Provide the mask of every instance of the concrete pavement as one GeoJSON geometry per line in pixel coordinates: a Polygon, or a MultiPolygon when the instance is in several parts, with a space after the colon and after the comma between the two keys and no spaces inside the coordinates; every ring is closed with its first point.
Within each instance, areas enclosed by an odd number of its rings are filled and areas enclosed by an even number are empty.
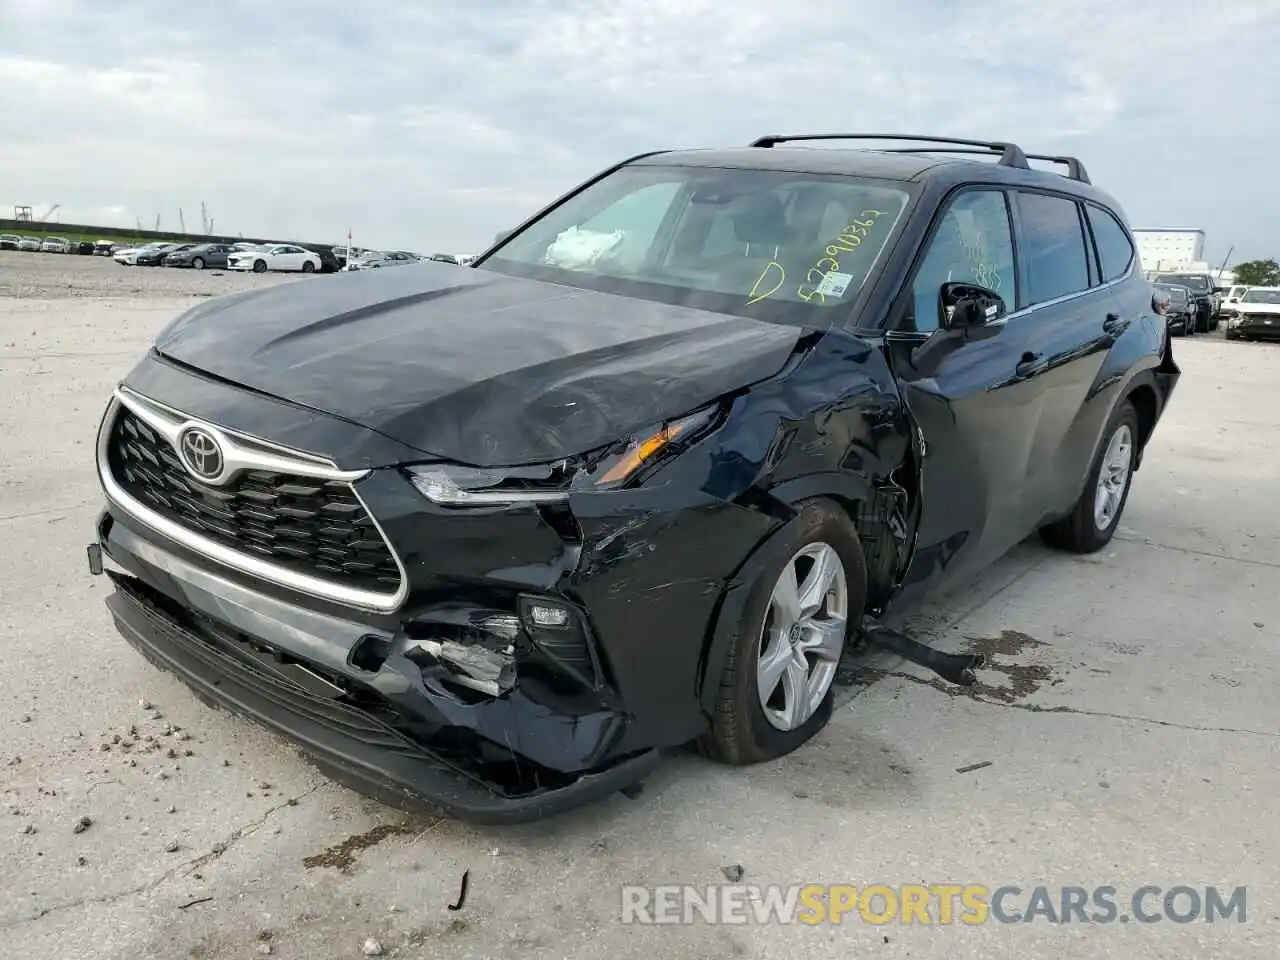
{"type": "Polygon", "coordinates": [[[727,770],[689,755],[669,759],[636,800],[620,797],[548,824],[501,830],[406,818],[331,784],[272,736],[201,705],[176,681],[153,670],[114,634],[102,605],[104,583],[87,575],[83,551],[98,504],[91,441],[107,394],[159,327],[192,299],[0,300],[0,528],[7,544],[0,587],[0,631],[9,646],[0,675],[0,827],[0,955],[35,959],[244,958],[356,958],[370,936],[391,956],[470,958],[847,958],[1165,957],[1272,958],[1280,913],[1280,840],[1271,817],[1280,782],[1280,515],[1274,504],[1280,468],[1280,348],[1199,338],[1174,344],[1185,374],[1136,481],[1120,534],[1107,551],[1082,559],[1053,553],[1029,540],[971,586],[919,612],[914,625],[950,649],[984,649],[992,659],[974,692],[940,687],[914,668],[887,660],[880,680],[856,689],[818,740],[788,759],[752,770],[727,770]],[[1115,885],[1121,900],[1141,885],[1249,886],[1247,923],[872,925],[851,914],[841,925],[620,926],[621,884],[722,884],[722,868],[740,865],[744,884],[856,884],[1115,885]],[[464,871],[470,871],[466,905],[451,912],[464,871]]]}

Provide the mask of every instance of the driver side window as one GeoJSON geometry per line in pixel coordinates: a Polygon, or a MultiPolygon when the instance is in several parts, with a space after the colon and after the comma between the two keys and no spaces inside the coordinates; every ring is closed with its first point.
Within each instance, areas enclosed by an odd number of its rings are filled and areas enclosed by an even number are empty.
{"type": "Polygon", "coordinates": [[[928,333],[937,329],[939,288],[945,282],[967,282],[989,288],[1002,296],[1010,312],[1017,308],[1017,283],[1009,215],[1005,194],[999,190],[973,189],[958,195],[949,205],[930,240],[913,283],[912,301],[904,329],[928,333]]]}

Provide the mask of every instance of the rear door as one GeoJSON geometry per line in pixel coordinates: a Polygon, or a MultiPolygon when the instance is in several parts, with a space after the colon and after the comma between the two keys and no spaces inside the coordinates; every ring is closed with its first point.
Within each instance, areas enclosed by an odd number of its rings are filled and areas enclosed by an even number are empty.
{"type": "Polygon", "coordinates": [[[1099,269],[1083,205],[1072,196],[1020,189],[1015,195],[1015,208],[1026,298],[1023,319],[1026,335],[1020,376],[1038,380],[1040,408],[1027,454],[1020,522],[1027,533],[1071,505],[1082,489],[1100,423],[1096,423],[1102,405],[1094,402],[1093,386],[1110,349],[1134,317],[1124,317],[1099,269]]]}
{"type": "Polygon", "coordinates": [[[989,564],[1026,536],[1024,494],[1041,407],[1044,381],[1020,365],[1037,348],[1036,317],[1020,309],[1024,299],[1008,193],[988,186],[967,186],[951,196],[937,218],[896,306],[887,351],[924,449],[922,479],[923,494],[914,555],[906,587],[960,579],[989,564]],[[992,323],[1002,328],[997,335],[962,345],[928,376],[911,367],[910,352],[939,327],[938,302],[940,284],[951,281],[975,283],[993,290],[1004,299],[1010,314],[992,323]]]}

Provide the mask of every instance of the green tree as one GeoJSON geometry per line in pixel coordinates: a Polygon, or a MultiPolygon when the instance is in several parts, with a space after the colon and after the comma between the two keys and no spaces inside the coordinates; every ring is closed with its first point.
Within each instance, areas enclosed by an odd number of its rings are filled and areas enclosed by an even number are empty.
{"type": "Polygon", "coordinates": [[[1274,259],[1250,261],[1238,264],[1233,267],[1233,271],[1236,283],[1251,286],[1280,286],[1280,264],[1274,259]]]}

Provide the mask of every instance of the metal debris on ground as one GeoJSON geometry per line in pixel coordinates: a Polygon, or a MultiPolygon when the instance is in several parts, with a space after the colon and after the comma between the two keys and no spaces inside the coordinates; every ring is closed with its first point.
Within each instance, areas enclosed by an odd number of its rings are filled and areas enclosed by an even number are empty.
{"type": "Polygon", "coordinates": [[[956,769],[956,772],[962,774],[978,770],[992,765],[992,761],[984,761],[960,767],[956,769]]]}
{"type": "Polygon", "coordinates": [[[469,870],[465,870],[461,880],[461,887],[458,899],[456,903],[447,905],[447,909],[451,911],[456,911],[461,910],[465,903],[468,891],[469,875],[469,870]]]}

